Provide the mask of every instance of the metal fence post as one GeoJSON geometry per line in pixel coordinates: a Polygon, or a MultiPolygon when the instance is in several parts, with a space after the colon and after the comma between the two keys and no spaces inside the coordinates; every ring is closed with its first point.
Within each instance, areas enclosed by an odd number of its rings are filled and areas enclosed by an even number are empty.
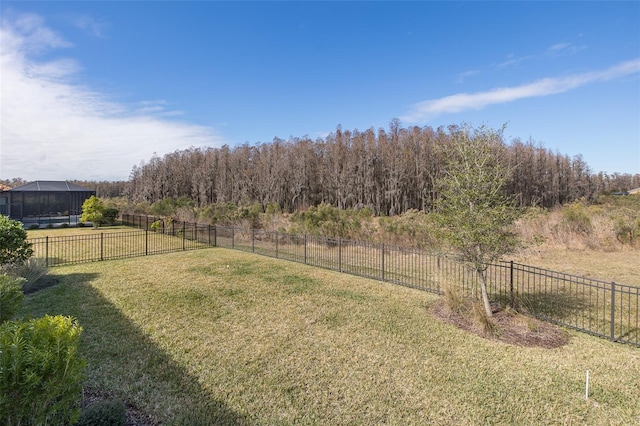
{"type": "Polygon", "coordinates": [[[232,227],[231,229],[232,233],[232,249],[235,249],[235,228],[232,227]]]}
{"type": "Polygon", "coordinates": [[[218,247],[217,246],[217,225],[214,225],[214,246],[218,247]]]}
{"type": "Polygon", "coordinates": [[[145,256],[148,255],[148,229],[145,229],[145,256]]]}
{"type": "Polygon", "coordinates": [[[610,319],[611,323],[610,326],[610,337],[612,341],[615,341],[615,282],[611,282],[611,304],[610,315],[611,315],[610,319]]]}
{"type": "Polygon", "coordinates": [[[308,235],[304,234],[304,264],[307,264],[307,236],[308,235]]]}
{"type": "Polygon", "coordinates": [[[510,260],[510,307],[513,308],[514,306],[514,262],[510,260]]]}
{"type": "Polygon", "coordinates": [[[100,260],[103,261],[104,259],[104,233],[101,233],[100,236],[100,260]]]}
{"type": "Polygon", "coordinates": [[[206,225],[208,226],[208,245],[211,246],[211,226],[210,224],[206,225]]]}
{"type": "Polygon", "coordinates": [[[339,251],[338,255],[339,259],[339,272],[342,272],[342,242],[340,236],[338,239],[338,247],[339,251]]]}
{"type": "Polygon", "coordinates": [[[185,250],[186,250],[185,241],[186,243],[185,237],[186,239],[186,229],[185,222],[183,222],[182,225],[182,249],[185,250]]]}
{"type": "Polygon", "coordinates": [[[440,255],[437,255],[436,260],[436,266],[437,272],[436,270],[437,280],[438,294],[442,294],[441,283],[441,259],[440,255]]]}
{"type": "Polygon", "coordinates": [[[49,265],[49,236],[46,236],[45,241],[45,263],[48,268],[49,265]]]}

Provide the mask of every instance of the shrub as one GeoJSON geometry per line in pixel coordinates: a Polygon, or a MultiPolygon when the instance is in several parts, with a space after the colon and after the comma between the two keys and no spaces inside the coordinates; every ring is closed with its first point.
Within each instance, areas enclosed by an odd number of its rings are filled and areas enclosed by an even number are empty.
{"type": "Polygon", "coordinates": [[[78,426],[124,426],[126,422],[126,412],[123,402],[119,400],[115,400],[111,401],[104,401],[95,403],[86,408],[82,413],[79,421],[78,426]]]}
{"type": "Polygon", "coordinates": [[[588,235],[592,229],[592,224],[589,213],[582,202],[576,202],[563,209],[563,218],[566,225],[568,226],[569,230],[579,234],[588,235]]]}
{"type": "Polygon", "coordinates": [[[373,213],[370,208],[358,209],[350,209],[342,210],[324,203],[317,206],[312,206],[308,210],[294,213],[291,217],[291,221],[292,225],[290,229],[291,233],[303,233],[320,236],[335,238],[368,239],[372,236],[372,230],[365,226],[371,222],[373,213]]]}
{"type": "Polygon", "coordinates": [[[453,283],[447,283],[443,286],[444,300],[445,304],[451,313],[461,314],[465,313],[466,307],[465,300],[458,286],[453,283]]]}
{"type": "Polygon", "coordinates": [[[612,215],[613,227],[617,240],[623,244],[629,244],[633,245],[637,240],[640,240],[640,212],[636,212],[630,209],[624,209],[612,215]]]}
{"type": "Polygon", "coordinates": [[[44,258],[30,258],[23,262],[14,264],[6,268],[6,271],[11,275],[17,278],[23,278],[22,289],[25,293],[31,290],[38,280],[48,273],[48,267],[44,258]]]}
{"type": "Polygon", "coordinates": [[[31,243],[27,242],[27,233],[20,222],[11,219],[6,216],[0,215],[0,265],[22,261],[27,259],[32,256],[33,252],[31,243]]]}
{"type": "Polygon", "coordinates": [[[27,321],[8,321],[0,326],[0,411],[3,415],[4,425],[74,424],[80,416],[79,402],[81,398],[82,383],[85,377],[85,361],[78,356],[78,346],[82,329],[73,318],[61,316],[47,316],[27,321]]]}
{"type": "Polygon", "coordinates": [[[105,208],[102,214],[102,222],[106,224],[111,226],[114,225],[119,214],[119,210],[115,208],[105,208]]]}
{"type": "Polygon", "coordinates": [[[261,228],[260,218],[261,210],[261,205],[257,203],[249,206],[241,206],[231,203],[216,203],[208,206],[201,211],[199,216],[201,220],[209,222],[211,224],[217,224],[225,226],[234,226],[246,228],[261,228]]]}
{"type": "Polygon", "coordinates": [[[21,286],[22,279],[17,279],[2,273],[0,276],[0,324],[12,318],[19,309],[20,309],[24,295],[21,286]]]}

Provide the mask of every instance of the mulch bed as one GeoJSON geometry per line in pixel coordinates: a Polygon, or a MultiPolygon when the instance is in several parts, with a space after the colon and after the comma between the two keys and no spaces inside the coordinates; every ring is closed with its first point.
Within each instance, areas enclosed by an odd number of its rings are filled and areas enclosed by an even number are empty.
{"type": "Polygon", "coordinates": [[[461,329],[489,339],[523,347],[537,347],[551,349],[560,347],[568,343],[568,335],[564,330],[555,325],[511,311],[501,310],[494,312],[492,317],[495,327],[494,331],[486,332],[474,317],[471,308],[465,310],[461,313],[451,311],[444,300],[439,300],[430,307],[431,313],[441,320],[454,325],[461,329]]]}

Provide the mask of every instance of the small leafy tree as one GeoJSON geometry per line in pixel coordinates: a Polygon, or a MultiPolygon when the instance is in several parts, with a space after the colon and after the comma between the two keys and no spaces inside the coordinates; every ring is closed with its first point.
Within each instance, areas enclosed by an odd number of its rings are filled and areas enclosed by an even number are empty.
{"type": "Polygon", "coordinates": [[[101,199],[95,196],[91,196],[91,197],[85,200],[82,206],[82,214],[80,220],[83,222],[92,222],[94,227],[95,228],[99,227],[103,218],[103,213],[105,209],[104,205],[101,199]]]}
{"type": "Polygon", "coordinates": [[[13,220],[6,216],[0,214],[0,266],[24,261],[33,255],[32,243],[27,242],[27,233],[20,222],[13,220]]]}
{"type": "Polygon", "coordinates": [[[497,131],[482,127],[475,129],[466,127],[454,131],[445,174],[437,183],[439,197],[436,203],[436,219],[445,238],[459,253],[463,261],[469,263],[479,276],[484,307],[488,317],[493,316],[487,292],[486,270],[489,263],[497,260],[516,249],[521,244],[510,228],[521,214],[521,210],[516,206],[515,199],[507,195],[504,189],[509,173],[501,159],[505,148],[502,136],[503,129],[497,131]]]}

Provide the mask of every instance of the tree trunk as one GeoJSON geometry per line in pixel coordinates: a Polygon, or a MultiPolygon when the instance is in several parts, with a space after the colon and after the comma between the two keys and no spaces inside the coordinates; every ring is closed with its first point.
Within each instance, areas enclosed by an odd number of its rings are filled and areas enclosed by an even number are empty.
{"type": "Polygon", "coordinates": [[[480,278],[481,284],[481,290],[483,303],[485,310],[486,313],[488,317],[492,317],[492,311],[488,295],[485,276],[484,271],[480,270],[476,270],[480,278]]]}

